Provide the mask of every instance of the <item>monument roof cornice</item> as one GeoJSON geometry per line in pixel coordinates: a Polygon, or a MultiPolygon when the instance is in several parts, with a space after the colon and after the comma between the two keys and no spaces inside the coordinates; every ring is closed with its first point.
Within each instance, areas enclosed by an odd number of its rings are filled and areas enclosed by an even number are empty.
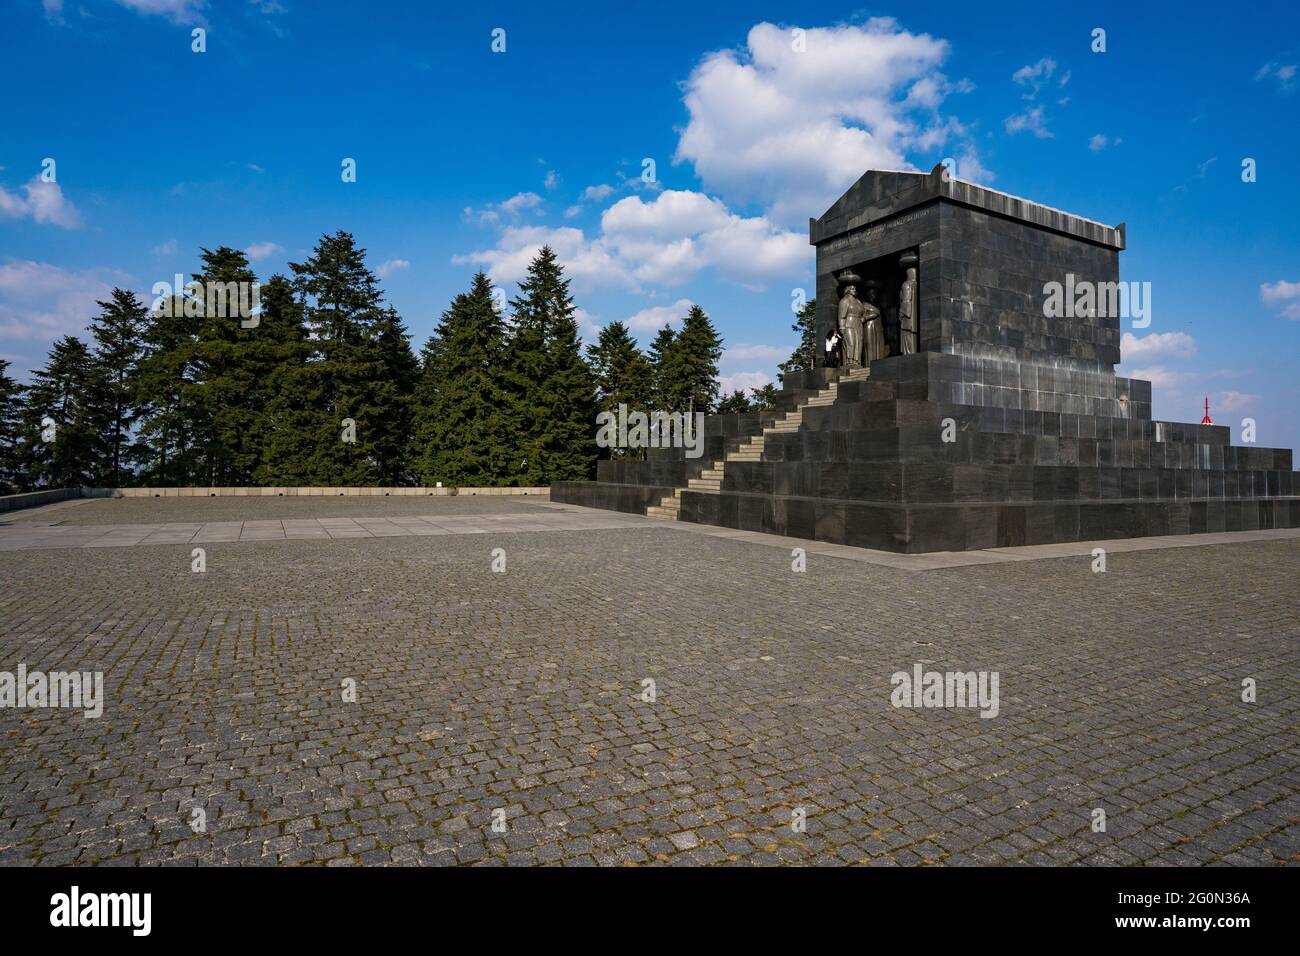
{"type": "Polygon", "coordinates": [[[810,242],[815,245],[830,239],[889,219],[922,205],[937,201],[962,205],[1119,250],[1126,247],[1125,225],[1111,226],[1019,197],[949,176],[941,163],[928,173],[887,170],[869,170],[819,218],[809,218],[810,242]]]}

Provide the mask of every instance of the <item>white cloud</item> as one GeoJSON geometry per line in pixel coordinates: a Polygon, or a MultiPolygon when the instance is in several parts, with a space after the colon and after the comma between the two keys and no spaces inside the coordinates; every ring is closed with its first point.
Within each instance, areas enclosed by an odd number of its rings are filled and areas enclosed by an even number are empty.
{"type": "Polygon", "coordinates": [[[616,188],[608,184],[598,184],[586,187],[580,197],[582,201],[589,201],[600,202],[608,198],[616,192],[616,188]]]}
{"type": "Polygon", "coordinates": [[[0,185],[0,217],[19,219],[29,217],[37,223],[51,223],[66,228],[77,228],[81,223],[81,216],[73,204],[65,198],[58,182],[45,182],[39,174],[21,187],[25,194],[25,198],[9,192],[0,185]]]}
{"type": "Polygon", "coordinates": [[[206,0],[115,0],[119,5],[145,15],[160,15],[178,24],[187,24],[191,22],[202,22],[202,11],[206,6],[206,0]]]}
{"type": "Polygon", "coordinates": [[[476,221],[481,225],[490,225],[499,223],[503,217],[516,221],[522,213],[531,210],[539,213],[543,201],[541,196],[531,191],[519,193],[497,204],[489,204],[481,209],[465,207],[462,214],[462,219],[467,222],[476,221]]]}
{"type": "Polygon", "coordinates": [[[666,325],[676,326],[685,316],[694,304],[690,299],[682,298],[670,305],[651,307],[640,311],[626,318],[623,323],[631,330],[645,332],[657,332],[666,325]]]}
{"type": "Polygon", "coordinates": [[[377,275],[381,278],[385,278],[398,271],[409,269],[410,265],[409,261],[401,258],[396,258],[384,262],[379,265],[376,270],[377,275]]]}
{"type": "Polygon", "coordinates": [[[1224,391],[1211,396],[1211,412],[1217,411],[1228,412],[1237,412],[1247,409],[1260,399],[1261,395],[1234,391],[1224,391]]]}
{"type": "MultiPolygon", "coordinates": [[[[45,349],[55,339],[63,335],[83,335],[89,319],[98,313],[97,301],[108,300],[114,285],[130,288],[133,282],[130,275],[111,269],[70,270],[49,264],[26,260],[12,260],[0,265],[0,337],[7,341],[34,343],[38,349],[45,349]]],[[[34,351],[30,355],[39,363],[41,352],[34,351]]]]}
{"type": "Polygon", "coordinates": [[[267,241],[269,242],[256,242],[249,245],[244,250],[249,260],[254,262],[268,258],[284,251],[282,247],[276,243],[267,241]]]}
{"type": "Polygon", "coordinates": [[[170,239],[152,248],[154,255],[160,257],[169,257],[175,254],[177,250],[177,241],[174,239],[170,239]]]}
{"type": "Polygon", "coordinates": [[[63,0],[43,0],[43,10],[48,20],[55,23],[61,23],[63,11],[63,0]]]}
{"type": "Polygon", "coordinates": [[[496,247],[455,257],[454,262],[485,265],[495,283],[518,281],[541,244],[550,243],[569,274],[587,285],[614,285],[635,290],[644,284],[672,287],[684,283],[703,269],[712,269],[722,276],[753,289],[779,278],[798,276],[811,266],[812,254],[804,234],[777,229],[764,217],[742,217],[732,213],[718,200],[693,191],[664,190],[648,203],[638,196],[626,197],[603,212],[599,237],[589,238],[578,228],[511,227],[504,230],[496,247]]]}
{"type": "Polygon", "coordinates": [[[1260,296],[1264,304],[1270,306],[1283,306],[1281,315],[1288,320],[1300,320],[1300,282],[1290,282],[1283,279],[1275,283],[1265,283],[1260,285],[1260,296]]]}
{"type": "MultiPolygon", "coordinates": [[[[1032,65],[1025,65],[1013,73],[1012,78],[1016,84],[1027,87],[1029,91],[1022,96],[1026,99],[1034,99],[1043,85],[1049,81],[1055,70],[1057,65],[1055,60],[1049,57],[1044,57],[1032,65]]],[[[1068,73],[1060,85],[1064,86],[1069,78],[1068,73]]]]}
{"type": "Polygon", "coordinates": [[[1280,64],[1276,62],[1271,62],[1263,65],[1256,73],[1254,80],[1258,81],[1271,77],[1277,82],[1279,92],[1290,93],[1295,89],[1298,69],[1297,64],[1280,64]]]}
{"type": "Polygon", "coordinates": [[[1041,104],[1021,113],[1006,117],[1004,121],[1004,127],[1007,133],[1013,134],[1025,131],[1032,132],[1036,138],[1051,138],[1055,135],[1047,129],[1044,108],[1041,104]]]}
{"type": "Polygon", "coordinates": [[[690,161],[707,189],[730,204],[761,203],[775,222],[793,223],[821,213],[867,169],[911,169],[904,152],[914,146],[928,152],[942,145],[929,138],[918,147],[923,128],[950,128],[930,115],[953,87],[937,68],[948,55],[947,41],[903,31],[893,19],[878,18],[861,25],[806,30],[806,53],[793,50],[790,31],[765,22],[751,28],[744,51],[721,50],[708,54],[687,79],[685,103],[690,119],[681,133],[674,161],[690,161]],[[924,112],[927,123],[918,123],[914,112],[924,112]]]}
{"type": "Polygon", "coordinates": [[[1190,357],[1195,354],[1196,346],[1194,338],[1190,335],[1180,332],[1154,333],[1139,337],[1130,332],[1124,332],[1121,341],[1121,354],[1125,360],[1147,359],[1158,356],[1190,357]]]}
{"type": "Polygon", "coordinates": [[[559,184],[560,178],[557,172],[553,170],[548,170],[544,179],[544,186],[547,191],[554,190],[559,184]]]}
{"type": "Polygon", "coordinates": [[[1121,373],[1126,377],[1149,381],[1158,389],[1176,387],[1194,378],[1188,374],[1157,365],[1143,368],[1138,368],[1121,373]]]}
{"type": "Polygon", "coordinates": [[[726,375],[720,375],[718,379],[721,396],[725,397],[737,390],[743,390],[747,395],[750,388],[759,388],[774,381],[773,377],[770,373],[759,371],[751,371],[749,372],[739,372],[726,375]]]}
{"type": "Polygon", "coordinates": [[[1108,137],[1102,134],[1096,134],[1089,139],[1089,149],[1093,152],[1099,152],[1105,148],[1109,143],[1108,137]]]}
{"type": "Polygon", "coordinates": [[[722,358],[722,362],[783,361],[789,357],[792,349],[760,344],[739,343],[726,349],[722,358]]]}

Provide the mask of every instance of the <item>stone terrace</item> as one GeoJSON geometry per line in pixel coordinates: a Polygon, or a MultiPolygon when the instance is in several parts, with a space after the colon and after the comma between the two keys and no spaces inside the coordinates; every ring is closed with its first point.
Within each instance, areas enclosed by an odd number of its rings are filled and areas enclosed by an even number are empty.
{"type": "Polygon", "coordinates": [[[111,499],[59,506],[0,523],[0,541],[21,529],[389,517],[485,523],[476,533],[207,543],[207,573],[190,572],[190,543],[87,548],[24,547],[0,553],[0,670],[104,670],[107,694],[102,719],[67,710],[0,710],[0,864],[876,863],[1279,863],[1300,861],[1300,770],[1295,737],[1300,715],[1300,540],[1288,539],[1110,553],[1107,574],[1091,573],[1089,556],[1005,561],[916,572],[810,552],[807,574],[792,573],[790,552],[733,533],[695,533],[625,514],[617,526],[584,526],[590,513],[518,499],[111,499]],[[929,670],[999,671],[1001,715],[985,721],[973,710],[909,710],[890,706],[890,675],[920,662],[929,670]],[[1241,681],[1258,681],[1258,704],[1241,702],[1241,681]],[[507,551],[506,573],[490,571],[492,548],[507,551]],[[657,682],[657,702],[640,701],[643,678],[657,682]],[[1107,811],[1106,833],[1090,831],[1093,809],[1107,811]],[[791,831],[793,810],[807,811],[807,832],[791,831]],[[355,679],[359,700],[346,704],[339,687],[355,679]],[[194,807],[206,813],[206,832],[191,830],[194,807]],[[491,829],[496,809],[505,810],[506,833],[491,829]]]}

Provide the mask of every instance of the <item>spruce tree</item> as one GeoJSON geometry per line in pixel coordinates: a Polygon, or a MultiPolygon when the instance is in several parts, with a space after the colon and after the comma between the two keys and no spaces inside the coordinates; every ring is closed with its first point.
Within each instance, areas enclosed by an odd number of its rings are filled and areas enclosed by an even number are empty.
{"type": "Polygon", "coordinates": [[[13,494],[25,486],[25,477],[19,461],[19,448],[22,424],[22,414],[25,389],[7,374],[10,362],[0,358],[0,494],[13,494]]]}
{"type": "Polygon", "coordinates": [[[21,417],[22,434],[19,454],[32,486],[46,488],[78,487],[92,485],[106,448],[104,418],[90,402],[98,387],[92,355],[84,342],[74,336],[64,336],[54,343],[45,366],[34,373],[21,417]]]}
{"type": "Polygon", "coordinates": [[[136,378],[136,398],[139,420],[134,458],[141,467],[138,477],[142,484],[168,487],[194,485],[200,472],[196,447],[192,439],[194,424],[193,403],[197,317],[185,315],[186,301],[178,289],[175,295],[159,299],[150,310],[143,338],[144,349],[136,378]]]}
{"type": "Polygon", "coordinates": [[[95,342],[94,362],[97,373],[94,378],[98,387],[91,399],[102,416],[107,430],[103,437],[107,454],[97,469],[97,480],[112,487],[120,487],[126,484],[130,471],[127,464],[135,455],[130,431],[140,414],[137,384],[149,309],[130,291],[114,288],[109,301],[98,301],[102,313],[92,321],[90,328],[95,342]]]}
{"type": "Polygon", "coordinates": [[[419,444],[415,469],[425,486],[439,481],[448,486],[497,486],[508,484],[515,477],[517,456],[507,408],[509,396],[502,381],[500,363],[505,345],[504,323],[493,302],[492,284],[482,271],[474,276],[470,290],[457,296],[442,318],[426,351],[425,379],[421,394],[430,396],[429,404],[419,407],[416,428],[419,444]],[[430,376],[436,376],[436,387],[430,388],[430,376]]]}

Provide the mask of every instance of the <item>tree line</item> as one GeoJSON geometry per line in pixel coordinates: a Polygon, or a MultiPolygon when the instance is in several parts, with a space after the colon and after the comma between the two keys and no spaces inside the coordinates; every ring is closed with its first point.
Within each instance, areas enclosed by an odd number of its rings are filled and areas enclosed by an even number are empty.
{"type": "MultiPolygon", "coordinates": [[[[508,304],[482,271],[453,300],[417,357],[402,318],[386,302],[378,279],[350,233],[323,235],[306,260],[260,284],[256,319],[244,320],[189,289],[146,306],[132,291],[115,288],[89,324],[90,342],[69,335],[58,339],[28,385],[18,385],[0,359],[0,485],[6,493],[56,487],[203,486],[542,486],[557,480],[593,478],[597,457],[640,455],[637,449],[597,449],[595,419],[601,410],[742,411],[771,406],[773,386],[719,398],[717,378],[722,342],[704,310],[692,305],[677,330],[666,325],[643,352],[623,322],[610,322],[583,352],[569,281],[551,248],[541,248],[508,304]]],[[[200,251],[199,288],[259,283],[244,252],[224,246],[200,251]]],[[[811,302],[794,323],[802,342],[781,372],[811,363],[811,302]]]]}

